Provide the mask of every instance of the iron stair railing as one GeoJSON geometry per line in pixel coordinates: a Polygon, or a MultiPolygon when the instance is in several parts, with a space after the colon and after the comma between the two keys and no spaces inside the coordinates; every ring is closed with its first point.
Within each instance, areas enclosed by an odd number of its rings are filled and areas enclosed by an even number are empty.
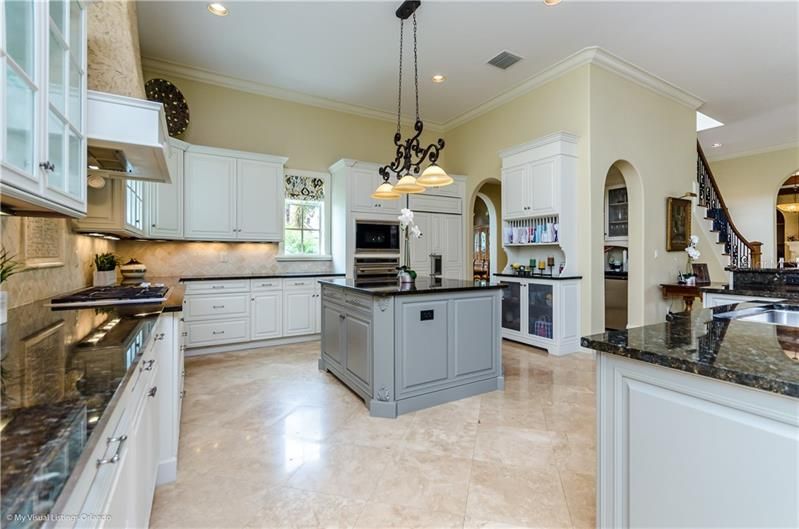
{"type": "Polygon", "coordinates": [[[718,244],[724,244],[724,255],[729,256],[730,264],[730,269],[761,268],[761,257],[762,243],[758,241],[748,241],[735,226],[700,145],[697,140],[697,178],[699,189],[698,203],[707,209],[706,218],[712,221],[712,231],[718,233],[718,244]]]}

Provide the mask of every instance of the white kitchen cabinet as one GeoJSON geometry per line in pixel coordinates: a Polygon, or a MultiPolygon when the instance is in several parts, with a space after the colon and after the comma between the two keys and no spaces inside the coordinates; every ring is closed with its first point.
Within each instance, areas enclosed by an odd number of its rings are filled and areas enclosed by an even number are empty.
{"type": "Polygon", "coordinates": [[[236,158],[198,152],[193,152],[189,149],[185,154],[184,177],[184,235],[186,239],[207,240],[228,240],[236,238],[236,158]]]}
{"type": "Polygon", "coordinates": [[[358,216],[362,214],[384,214],[399,215],[401,209],[406,203],[404,197],[394,200],[378,200],[371,198],[371,195],[382,182],[382,178],[379,174],[380,165],[373,163],[346,159],[342,159],[331,166],[330,171],[334,182],[333,186],[339,191],[333,193],[333,200],[348,212],[349,216],[358,216]]]}
{"type": "Polygon", "coordinates": [[[462,215],[423,213],[415,213],[414,220],[424,235],[420,238],[410,238],[412,267],[419,275],[426,276],[430,274],[430,254],[442,255],[442,277],[456,279],[462,278],[464,265],[463,258],[463,234],[462,215]]]}
{"type": "Polygon", "coordinates": [[[546,350],[552,355],[561,355],[580,351],[580,324],[579,320],[580,308],[580,289],[579,278],[559,280],[495,276],[494,280],[506,286],[502,293],[501,325],[503,338],[526,343],[546,350]]]}
{"type": "Polygon", "coordinates": [[[283,186],[283,164],[267,163],[251,160],[238,159],[237,164],[237,194],[236,209],[237,213],[236,234],[236,239],[253,240],[266,240],[277,241],[282,240],[283,186]]]}
{"type": "Polygon", "coordinates": [[[316,316],[315,312],[317,306],[314,301],[316,296],[315,290],[312,286],[306,289],[300,288],[285,288],[283,295],[284,310],[283,335],[286,336],[301,335],[314,333],[316,328],[316,316]]]}
{"type": "Polygon", "coordinates": [[[20,0],[1,4],[0,11],[2,30],[0,41],[0,123],[4,124],[0,136],[0,188],[4,204],[13,209],[51,211],[77,217],[86,213],[86,140],[85,136],[86,78],[86,4],[75,0],[42,2],[20,0]]]}
{"type": "Polygon", "coordinates": [[[605,194],[605,227],[604,231],[605,237],[605,241],[614,242],[625,247],[628,239],[628,195],[626,186],[621,185],[606,187],[605,194]]]}
{"type": "Polygon", "coordinates": [[[283,201],[282,182],[283,168],[286,158],[203,147],[190,146],[185,154],[184,177],[184,239],[196,240],[278,241],[282,239],[282,221],[283,201]]]}
{"type": "Polygon", "coordinates": [[[170,147],[167,162],[172,183],[147,183],[145,198],[147,237],[157,239],[182,239],[183,232],[184,154],[188,145],[180,140],[170,139],[170,147]]]}
{"type": "Polygon", "coordinates": [[[79,232],[95,232],[113,234],[128,237],[141,237],[145,235],[144,214],[144,196],[146,183],[139,180],[107,179],[104,187],[100,189],[88,188],[88,204],[86,216],[74,222],[74,229],[79,232]]]}
{"type": "Polygon", "coordinates": [[[502,170],[502,202],[505,219],[527,217],[528,199],[528,193],[530,177],[530,171],[528,166],[516,166],[502,170]]]}
{"type": "Polygon", "coordinates": [[[177,477],[177,462],[179,443],[181,406],[183,398],[183,381],[185,376],[184,363],[184,349],[182,312],[163,313],[159,319],[154,343],[155,355],[159,360],[160,366],[157,376],[160,406],[159,425],[159,460],[157,484],[162,484],[175,481],[177,477]]]}
{"type": "Polygon", "coordinates": [[[797,467],[799,463],[799,419],[797,399],[712,378],[597,351],[597,460],[597,527],[629,528],[652,527],[685,528],[708,527],[799,527],[797,467]]]}
{"type": "Polygon", "coordinates": [[[283,331],[282,326],[282,311],[283,293],[281,289],[269,291],[253,292],[251,300],[251,340],[257,340],[281,337],[283,331]]]}
{"type": "Polygon", "coordinates": [[[703,292],[703,306],[706,308],[711,308],[723,305],[736,304],[750,301],[757,302],[775,302],[780,301],[781,298],[749,296],[722,293],[708,292],[703,292]]]}

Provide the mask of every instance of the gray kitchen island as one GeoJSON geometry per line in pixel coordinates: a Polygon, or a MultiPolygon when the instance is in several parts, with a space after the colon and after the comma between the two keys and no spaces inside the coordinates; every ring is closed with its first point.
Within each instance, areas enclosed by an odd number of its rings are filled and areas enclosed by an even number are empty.
{"type": "Polygon", "coordinates": [[[350,278],[320,281],[322,306],[320,370],[329,371],[363,399],[372,416],[394,418],[401,414],[463,398],[504,388],[501,355],[501,285],[481,282],[419,277],[414,285],[386,284],[361,284],[350,278]]]}

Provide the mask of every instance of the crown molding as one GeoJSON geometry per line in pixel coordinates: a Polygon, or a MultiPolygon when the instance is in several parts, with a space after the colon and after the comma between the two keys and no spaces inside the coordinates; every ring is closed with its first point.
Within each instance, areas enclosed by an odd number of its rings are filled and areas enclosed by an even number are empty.
{"type": "MultiPolygon", "coordinates": [[[[700,98],[653,74],[597,46],[585,48],[548,67],[520,84],[498,95],[444,123],[427,121],[425,125],[428,130],[435,132],[446,132],[466,123],[586,64],[595,65],[694,110],[698,109],[703,103],[700,98]]],[[[158,74],[173,75],[182,78],[255,94],[383,121],[395,122],[396,116],[391,113],[369,107],[349,104],[284,89],[261,83],[244,80],[199,68],[152,57],[142,57],[142,65],[145,70],[158,74]]],[[[403,125],[412,125],[414,121],[402,118],[403,125]]]]}
{"type": "MultiPolygon", "coordinates": [[[[245,80],[204,69],[152,57],[142,57],[142,68],[155,74],[173,75],[181,78],[254,94],[339,112],[351,114],[366,118],[396,123],[396,115],[391,113],[369,107],[349,104],[284,89],[262,83],[245,80]]],[[[440,123],[425,121],[425,129],[435,132],[439,132],[443,130],[440,123]]],[[[414,121],[410,119],[404,118],[400,121],[403,125],[412,126],[414,121]]]]}
{"type": "Polygon", "coordinates": [[[586,64],[593,64],[694,110],[700,107],[704,102],[700,98],[653,74],[597,46],[585,48],[548,67],[531,78],[451,120],[441,124],[445,132],[464,124],[529,92],[545,84],[569,73],[586,64]]]}
{"type": "Polygon", "coordinates": [[[799,149],[799,142],[793,142],[789,143],[781,144],[767,147],[734,153],[731,153],[718,156],[706,156],[706,159],[710,162],[715,162],[763,154],[790,149],[799,149]]]}

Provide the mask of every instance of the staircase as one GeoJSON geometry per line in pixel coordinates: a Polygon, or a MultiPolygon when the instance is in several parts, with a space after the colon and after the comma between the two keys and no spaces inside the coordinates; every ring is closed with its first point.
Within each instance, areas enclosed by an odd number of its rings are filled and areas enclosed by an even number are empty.
{"type": "Polygon", "coordinates": [[[697,140],[697,165],[698,205],[706,208],[705,219],[711,221],[712,225],[710,231],[717,234],[717,244],[724,245],[722,255],[729,257],[729,268],[761,268],[761,251],[762,243],[757,241],[748,241],[740,232],[735,225],[725,204],[699,142],[697,140]]]}

